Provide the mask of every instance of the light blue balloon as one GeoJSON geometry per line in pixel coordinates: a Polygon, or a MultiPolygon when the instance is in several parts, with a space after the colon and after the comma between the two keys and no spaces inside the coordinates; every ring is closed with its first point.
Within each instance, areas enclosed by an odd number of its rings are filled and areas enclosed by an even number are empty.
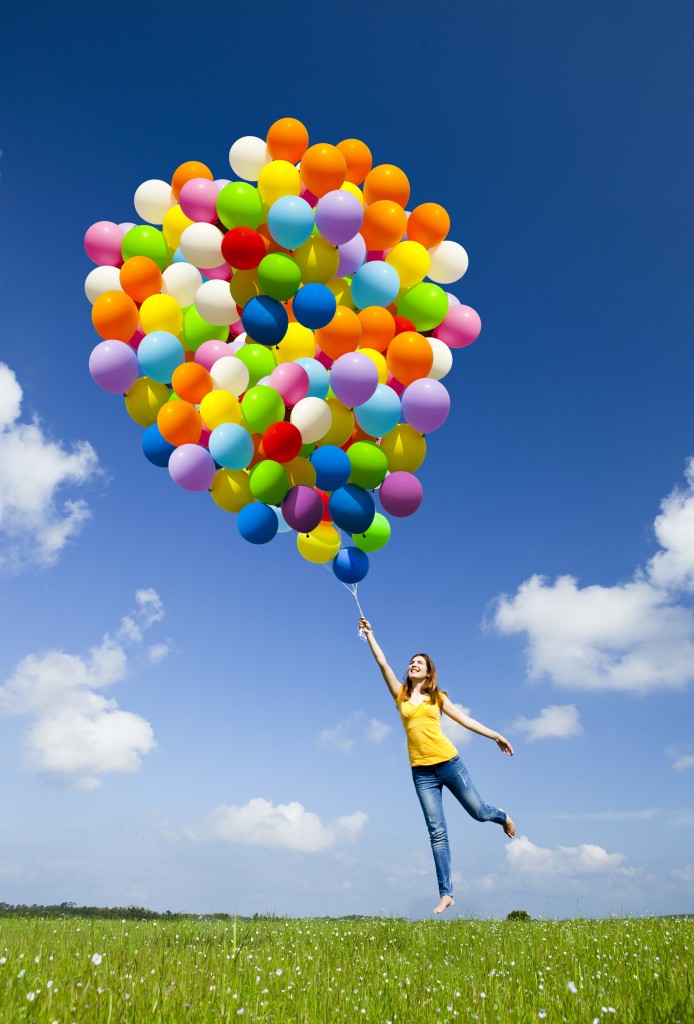
{"type": "Polygon", "coordinates": [[[278,523],[278,533],[286,533],[291,531],[293,529],[285,520],[280,508],[278,507],[271,506],[277,517],[278,523]]]}
{"type": "Polygon", "coordinates": [[[172,263],[188,262],[182,252],[179,245],[176,249],[172,257],[172,263]]]}
{"type": "Polygon", "coordinates": [[[276,200],[269,209],[267,220],[268,230],[277,243],[285,248],[292,250],[296,248],[304,242],[311,236],[314,226],[314,211],[307,201],[297,196],[283,196],[276,200]]]}
{"type": "Polygon", "coordinates": [[[223,423],[211,431],[208,444],[209,451],[215,461],[221,466],[228,469],[242,469],[247,467],[253,458],[254,452],[253,440],[247,430],[239,424],[231,423],[223,423]]]}
{"type": "Polygon", "coordinates": [[[382,437],[395,427],[401,417],[401,399],[391,387],[385,384],[378,384],[373,396],[364,403],[354,409],[354,414],[358,424],[365,432],[373,437],[382,437]]]}
{"type": "Polygon", "coordinates": [[[304,368],[308,375],[309,379],[309,386],[306,397],[315,397],[323,399],[327,396],[329,388],[329,374],[327,369],[316,359],[309,357],[303,357],[295,360],[296,363],[304,368]]]}
{"type": "Polygon", "coordinates": [[[351,293],[355,306],[359,309],[364,309],[372,305],[387,307],[396,297],[400,289],[400,282],[398,274],[394,268],[384,261],[373,261],[363,264],[354,274],[351,285],[351,293]]]}
{"type": "Polygon", "coordinates": [[[170,332],[161,330],[151,332],[143,337],[137,351],[137,357],[140,368],[143,374],[158,382],[169,384],[176,368],[185,362],[185,351],[179,339],[170,332]]]}

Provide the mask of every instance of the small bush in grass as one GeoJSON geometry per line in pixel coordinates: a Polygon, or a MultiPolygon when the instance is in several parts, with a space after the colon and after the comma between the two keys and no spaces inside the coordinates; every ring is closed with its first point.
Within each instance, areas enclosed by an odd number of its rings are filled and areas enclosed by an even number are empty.
{"type": "Polygon", "coordinates": [[[524,910],[518,909],[510,912],[507,916],[506,920],[516,920],[527,921],[531,920],[530,913],[524,910]]]}

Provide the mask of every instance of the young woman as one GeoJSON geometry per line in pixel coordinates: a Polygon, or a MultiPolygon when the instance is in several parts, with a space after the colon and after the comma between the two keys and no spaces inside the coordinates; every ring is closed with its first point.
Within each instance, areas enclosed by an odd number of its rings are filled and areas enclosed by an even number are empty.
{"type": "Polygon", "coordinates": [[[514,823],[505,811],[487,804],[480,797],[455,747],[442,731],[440,721],[441,710],[463,727],[495,741],[503,753],[513,756],[513,747],[504,737],[464,714],[450,702],[446,693],[438,688],[436,670],[429,656],[421,653],[413,656],[402,685],[398,680],[375,639],[370,623],[362,617],[359,623],[391,694],[395,700],[405,729],[414,784],[427,823],[439,887],[440,901],[434,909],[434,914],[440,914],[454,904],[451,881],[451,861],[447,830],[442,803],[442,787],[446,786],[472,817],[479,821],[492,821],[501,825],[506,835],[512,838],[516,831],[514,823]]]}

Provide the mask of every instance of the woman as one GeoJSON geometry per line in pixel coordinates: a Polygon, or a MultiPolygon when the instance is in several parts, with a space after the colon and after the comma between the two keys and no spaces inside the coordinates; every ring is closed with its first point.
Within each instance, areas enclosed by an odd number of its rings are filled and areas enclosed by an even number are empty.
{"type": "Polygon", "coordinates": [[[473,818],[479,821],[492,821],[501,825],[506,835],[512,838],[516,831],[514,822],[505,812],[482,801],[455,747],[441,730],[440,715],[441,710],[461,726],[495,741],[503,753],[513,756],[513,747],[503,736],[462,713],[438,687],[435,667],[429,656],[421,653],[413,656],[402,686],[394,673],[374,637],[370,623],[362,616],[359,624],[399,710],[406,734],[414,784],[427,823],[441,898],[433,913],[440,914],[455,903],[452,894],[449,841],[442,803],[442,789],[445,785],[473,818]]]}

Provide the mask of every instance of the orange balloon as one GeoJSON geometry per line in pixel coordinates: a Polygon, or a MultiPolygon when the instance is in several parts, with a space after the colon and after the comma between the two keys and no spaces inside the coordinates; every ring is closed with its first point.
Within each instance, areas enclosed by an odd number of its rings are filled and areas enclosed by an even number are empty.
{"type": "Polygon", "coordinates": [[[149,258],[144,256],[134,256],[124,261],[119,273],[121,288],[137,303],[141,303],[147,298],[160,292],[162,283],[162,273],[157,264],[149,258]]]}
{"type": "Polygon", "coordinates": [[[415,207],[408,220],[407,233],[410,240],[419,242],[428,249],[438,245],[445,239],[450,229],[450,218],[446,210],[437,203],[426,203],[415,207]]]}
{"type": "Polygon", "coordinates": [[[172,180],[172,191],[174,198],[178,201],[181,189],[186,182],[195,178],[205,178],[209,180],[214,180],[214,176],[210,168],[206,165],[198,161],[187,161],[180,165],[174,173],[172,180]]]}
{"type": "Polygon", "coordinates": [[[392,314],[382,306],[369,306],[357,313],[361,326],[361,336],[360,347],[365,348],[370,348],[384,353],[394,336],[396,325],[392,314]]]}
{"type": "Polygon", "coordinates": [[[347,167],[346,160],[341,151],[336,147],[326,143],[319,143],[308,148],[301,159],[300,172],[302,180],[307,189],[319,198],[331,191],[339,189],[345,180],[347,167]]]}
{"type": "Polygon", "coordinates": [[[262,447],[262,434],[258,433],[254,433],[250,432],[254,447],[254,454],[247,468],[250,469],[260,462],[267,458],[262,447]]]}
{"type": "Polygon", "coordinates": [[[407,228],[407,217],[403,208],[397,203],[391,200],[383,199],[375,202],[366,208],[360,232],[364,239],[368,250],[383,250],[391,248],[400,241],[407,228]]]}
{"type": "Polygon", "coordinates": [[[193,405],[186,401],[169,400],[160,409],[157,416],[157,425],[162,437],[171,444],[177,446],[189,443],[195,444],[199,441],[202,430],[202,420],[200,415],[193,405]]]}
{"type": "Polygon", "coordinates": [[[279,245],[275,240],[270,233],[266,223],[265,223],[258,226],[256,230],[261,236],[265,245],[266,254],[281,252],[288,254],[289,250],[279,245]]]}
{"type": "Polygon", "coordinates": [[[316,342],[320,349],[330,358],[335,359],[344,354],[355,351],[360,342],[361,332],[361,325],[356,313],[347,307],[338,304],[334,318],[324,327],[316,330],[315,335],[316,342]]]}
{"type": "Polygon", "coordinates": [[[287,117],[275,121],[268,131],[267,138],[267,149],[274,160],[280,159],[295,164],[300,160],[308,147],[309,137],[307,129],[298,119],[287,117]]]}
{"type": "Polygon", "coordinates": [[[92,321],[97,332],[104,340],[119,340],[127,343],[137,329],[139,317],[138,309],[132,298],[122,291],[105,291],[97,298],[92,307],[92,321]]]}
{"type": "Polygon", "coordinates": [[[393,376],[403,385],[408,385],[419,378],[426,377],[433,364],[433,353],[431,345],[424,336],[414,331],[406,331],[395,336],[389,345],[386,356],[387,365],[393,376]]]}
{"type": "Polygon", "coordinates": [[[337,147],[345,158],[347,166],[345,180],[358,185],[366,178],[372,167],[372,155],[370,149],[362,141],[355,139],[347,139],[338,143],[337,147]]]}
{"type": "Polygon", "coordinates": [[[410,198],[410,186],[408,178],[402,170],[395,165],[383,164],[372,169],[366,176],[364,183],[364,196],[367,204],[371,204],[381,200],[387,199],[397,203],[404,208],[410,198]]]}
{"type": "Polygon", "coordinates": [[[213,381],[208,371],[200,364],[193,361],[181,364],[174,370],[171,382],[175,393],[187,403],[199,404],[204,396],[213,390],[213,381]]]}

